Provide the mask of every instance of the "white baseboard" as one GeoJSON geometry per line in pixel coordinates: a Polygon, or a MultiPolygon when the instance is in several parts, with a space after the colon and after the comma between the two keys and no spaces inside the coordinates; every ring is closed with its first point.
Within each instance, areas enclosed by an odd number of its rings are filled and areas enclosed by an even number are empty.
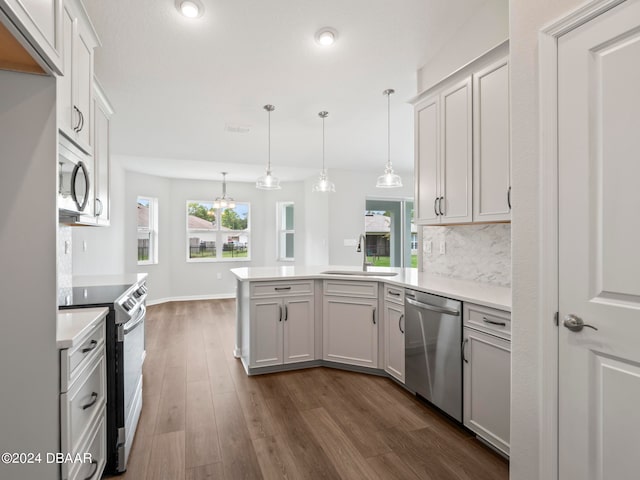
{"type": "Polygon", "coordinates": [[[184,296],[174,297],[168,297],[157,299],[151,300],[147,300],[146,304],[149,306],[156,305],[169,302],[182,301],[212,300],[217,299],[232,299],[236,297],[235,293],[221,293],[223,294],[203,295],[184,296]]]}

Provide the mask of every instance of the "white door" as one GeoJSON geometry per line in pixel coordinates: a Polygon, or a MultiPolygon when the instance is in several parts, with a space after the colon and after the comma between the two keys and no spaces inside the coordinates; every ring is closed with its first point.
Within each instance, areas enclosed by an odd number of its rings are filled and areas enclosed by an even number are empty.
{"type": "Polygon", "coordinates": [[[404,307],[403,305],[385,301],[385,310],[384,314],[385,330],[385,371],[404,384],[405,343],[404,338],[404,307]]]}
{"type": "Polygon", "coordinates": [[[313,297],[298,297],[296,298],[285,298],[284,303],[284,363],[292,363],[304,361],[309,361],[315,359],[315,344],[314,301],[313,297]]]}
{"type": "Polygon", "coordinates": [[[283,363],[283,318],[284,312],[282,299],[278,298],[251,300],[250,305],[250,330],[251,334],[250,345],[250,366],[255,367],[273,365],[279,365],[283,363]]]}
{"type": "Polygon", "coordinates": [[[441,149],[440,196],[437,209],[442,216],[440,222],[445,223],[460,223],[472,221],[472,97],[471,76],[443,91],[441,98],[441,149]]]}
{"type": "Polygon", "coordinates": [[[440,170],[439,133],[438,129],[439,121],[439,98],[437,95],[416,106],[415,121],[416,149],[415,153],[416,171],[416,184],[418,224],[435,224],[440,223],[440,216],[437,207],[439,196],[439,174],[440,170]]]}
{"type": "Polygon", "coordinates": [[[640,119],[640,0],[629,0],[561,37],[558,44],[559,240],[559,479],[633,480],[640,478],[640,119]],[[594,327],[572,332],[563,322],[584,323],[594,327]]]}
{"type": "Polygon", "coordinates": [[[323,356],[324,360],[355,365],[377,368],[378,333],[377,328],[378,318],[376,308],[378,299],[364,299],[333,296],[325,296],[323,304],[323,356]]]}

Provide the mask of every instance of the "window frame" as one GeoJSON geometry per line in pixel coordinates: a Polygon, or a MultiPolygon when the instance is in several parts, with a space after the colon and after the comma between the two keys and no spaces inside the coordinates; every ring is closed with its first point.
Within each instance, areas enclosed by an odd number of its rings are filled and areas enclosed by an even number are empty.
{"type": "Polygon", "coordinates": [[[281,201],[276,203],[276,260],[283,262],[295,262],[295,201],[281,201]],[[286,241],[285,239],[287,234],[293,234],[294,244],[294,257],[286,257],[286,241]],[[286,215],[285,211],[288,206],[293,206],[293,229],[286,229],[286,215]],[[285,255],[282,254],[284,250],[285,255]]]}
{"type": "Polygon", "coordinates": [[[215,263],[238,262],[246,262],[251,261],[251,251],[253,247],[251,237],[251,224],[252,220],[251,209],[251,203],[247,201],[235,201],[236,206],[241,205],[246,205],[248,218],[247,226],[247,230],[222,230],[222,213],[229,208],[214,208],[216,217],[216,226],[212,230],[194,229],[189,229],[189,216],[188,211],[190,203],[209,204],[213,206],[214,200],[191,200],[187,199],[185,203],[185,257],[187,263],[215,263]],[[194,258],[190,257],[190,245],[189,241],[190,233],[201,231],[213,233],[215,237],[216,256],[212,257],[194,258]],[[249,248],[246,257],[228,258],[223,258],[223,246],[225,242],[222,240],[226,236],[233,235],[234,233],[246,235],[248,240],[249,248]]]}
{"type": "Polygon", "coordinates": [[[138,195],[136,205],[140,204],[141,199],[149,202],[149,227],[145,228],[141,228],[137,225],[137,238],[139,241],[141,233],[149,234],[149,260],[138,260],[136,265],[154,265],[159,264],[158,242],[159,234],[158,215],[159,205],[158,198],[142,195],[138,195]]]}

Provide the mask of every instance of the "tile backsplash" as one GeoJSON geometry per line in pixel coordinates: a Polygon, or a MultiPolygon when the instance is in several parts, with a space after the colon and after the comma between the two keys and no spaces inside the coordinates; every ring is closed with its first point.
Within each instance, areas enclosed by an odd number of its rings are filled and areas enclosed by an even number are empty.
{"type": "Polygon", "coordinates": [[[424,271],[438,275],[504,286],[511,286],[511,233],[510,224],[488,224],[486,225],[467,225],[443,227],[423,227],[423,265],[424,271]],[[445,254],[440,254],[440,245],[444,240],[445,246],[445,254]],[[428,253],[429,241],[432,251],[428,253]]]}

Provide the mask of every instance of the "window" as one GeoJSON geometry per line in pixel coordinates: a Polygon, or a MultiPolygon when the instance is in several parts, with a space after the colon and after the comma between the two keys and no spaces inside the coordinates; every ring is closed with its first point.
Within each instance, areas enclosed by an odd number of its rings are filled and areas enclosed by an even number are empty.
{"type": "Polygon", "coordinates": [[[366,204],[364,228],[366,239],[366,259],[376,266],[409,267],[416,267],[418,254],[417,228],[413,221],[413,200],[367,199],[366,204]]]}
{"type": "Polygon", "coordinates": [[[158,200],[154,198],[138,196],[137,201],[137,229],[138,251],[138,264],[142,265],[149,264],[158,264],[158,200]]]}
{"type": "Polygon", "coordinates": [[[278,251],[277,256],[278,260],[285,261],[294,261],[294,240],[295,236],[294,221],[294,202],[279,202],[277,205],[277,225],[278,235],[277,244],[278,251]]]}
{"type": "Polygon", "coordinates": [[[187,261],[192,262],[239,261],[250,260],[250,203],[236,202],[235,208],[214,208],[213,199],[209,201],[188,201],[186,206],[187,228],[187,261]]]}

